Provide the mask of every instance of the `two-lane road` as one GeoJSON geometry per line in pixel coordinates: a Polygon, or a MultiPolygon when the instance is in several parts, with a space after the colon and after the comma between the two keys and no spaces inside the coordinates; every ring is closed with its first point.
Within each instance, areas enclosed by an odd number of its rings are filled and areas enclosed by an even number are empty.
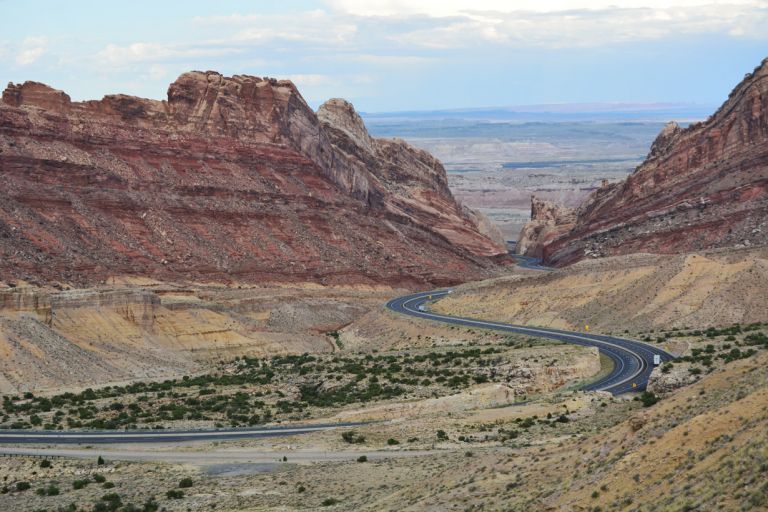
{"type": "Polygon", "coordinates": [[[135,443],[171,443],[195,441],[220,441],[236,439],[249,439],[297,435],[339,428],[350,428],[362,425],[364,423],[334,423],[332,424],[319,424],[276,426],[265,426],[248,428],[182,430],[114,430],[70,431],[10,430],[0,430],[0,444],[112,444],[135,443]]]}
{"type": "Polygon", "coordinates": [[[428,302],[438,299],[448,294],[452,290],[440,290],[419,293],[393,299],[387,303],[387,307],[393,311],[408,315],[451,324],[490,329],[498,331],[524,334],[552,339],[568,343],[586,346],[593,346],[612,360],[613,368],[610,374],[584,387],[583,389],[608,391],[615,395],[633,391],[644,391],[653,368],[654,355],[659,355],[662,362],[673,359],[672,355],[654,346],[638,341],[610,336],[537,327],[533,327],[438,314],[428,310],[428,302]]]}

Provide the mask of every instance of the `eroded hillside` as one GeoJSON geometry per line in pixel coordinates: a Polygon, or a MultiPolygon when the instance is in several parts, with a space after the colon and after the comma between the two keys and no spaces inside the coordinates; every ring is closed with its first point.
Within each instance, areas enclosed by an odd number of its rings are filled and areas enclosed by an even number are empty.
{"type": "Polygon", "coordinates": [[[497,267],[494,257],[505,253],[496,231],[478,214],[466,211],[449,192],[444,168],[436,158],[399,140],[372,139],[351,105],[336,99],[313,112],[291,82],[239,75],[228,78],[214,72],[192,72],[181,75],[168,89],[168,101],[156,101],[121,95],[108,96],[98,101],[74,102],[63,92],[32,81],[6,88],[0,109],[0,280],[92,286],[114,276],[147,276],[172,281],[239,282],[312,282],[330,284],[383,284],[409,286],[446,283],[486,276],[497,267]]]}
{"type": "Polygon", "coordinates": [[[765,321],[768,308],[768,250],[763,249],[723,251],[667,256],[640,254],[585,261],[551,273],[530,273],[497,278],[458,287],[456,292],[434,304],[434,309],[443,313],[531,325],[537,325],[580,330],[586,325],[595,331],[620,333],[626,329],[635,331],[659,328],[705,327],[765,321]]]}
{"type": "Polygon", "coordinates": [[[671,122],[655,140],[645,161],[627,179],[617,183],[604,183],[573,211],[550,217],[534,215],[531,225],[521,233],[520,247],[528,254],[542,255],[545,261],[560,267],[587,258],[636,253],[674,254],[717,248],[749,247],[768,244],[768,72],[768,58],[734,88],[724,104],[705,122],[692,124],[685,129],[671,122]]]}

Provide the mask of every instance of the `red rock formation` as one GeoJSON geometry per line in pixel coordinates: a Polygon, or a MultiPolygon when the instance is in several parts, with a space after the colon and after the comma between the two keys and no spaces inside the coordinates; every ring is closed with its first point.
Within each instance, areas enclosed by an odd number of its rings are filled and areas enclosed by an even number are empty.
{"type": "Polygon", "coordinates": [[[576,222],[568,232],[554,238],[545,239],[537,249],[550,264],[565,265],[584,258],[643,252],[669,254],[713,248],[754,246],[768,243],[768,58],[735,88],[721,108],[705,122],[695,124],[683,129],[674,124],[667,125],[653,144],[646,160],[625,181],[603,187],[593,192],[578,208],[576,222]]]}
{"type": "Polygon", "coordinates": [[[431,156],[404,143],[371,138],[350,104],[334,99],[314,114],[291,82],[247,76],[224,77],[214,72],[186,72],[169,87],[167,102],[120,95],[108,96],[99,101],[72,102],[66,94],[35,82],[7,87],[0,108],[0,280],[20,279],[89,285],[115,275],[151,276],[159,279],[213,281],[309,281],[325,283],[383,283],[403,285],[440,284],[481,277],[496,267],[492,257],[504,252],[503,246],[481,233],[480,221],[462,211],[448,190],[443,166],[431,156]]]}
{"type": "Polygon", "coordinates": [[[521,231],[515,249],[518,254],[541,258],[543,247],[559,236],[568,231],[573,225],[575,218],[573,212],[564,206],[538,199],[532,195],[531,200],[531,219],[521,231]]]}

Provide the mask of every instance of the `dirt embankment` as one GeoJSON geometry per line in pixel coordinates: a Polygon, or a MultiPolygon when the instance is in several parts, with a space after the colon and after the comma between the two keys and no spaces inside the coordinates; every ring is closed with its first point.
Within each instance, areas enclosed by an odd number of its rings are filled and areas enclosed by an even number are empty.
{"type": "Polygon", "coordinates": [[[461,286],[454,293],[435,304],[434,309],[442,313],[527,324],[581,330],[587,325],[602,332],[637,331],[661,327],[672,328],[698,328],[765,321],[768,317],[768,248],[749,250],[725,250],[674,256],[630,255],[583,262],[552,273],[504,277],[461,286]]]}
{"type": "Polygon", "coordinates": [[[388,288],[300,286],[238,287],[195,285],[186,286],[163,283],[144,283],[143,286],[115,286],[64,291],[26,287],[0,289],[0,392],[9,393],[78,387],[142,379],[170,378],[202,371],[209,362],[245,355],[258,357],[309,352],[327,352],[339,349],[325,332],[342,327],[398,293],[388,288]]]}

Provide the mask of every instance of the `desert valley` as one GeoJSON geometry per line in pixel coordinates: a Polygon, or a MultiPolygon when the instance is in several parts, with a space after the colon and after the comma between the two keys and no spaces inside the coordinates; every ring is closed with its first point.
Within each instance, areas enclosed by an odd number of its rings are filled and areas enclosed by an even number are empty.
{"type": "Polygon", "coordinates": [[[376,510],[653,511],[768,510],[768,62],[766,58],[742,78],[720,107],[699,117],[699,112],[611,112],[598,119],[559,113],[541,122],[538,111],[500,120],[489,114],[360,114],[348,100],[330,99],[313,108],[292,80],[208,71],[186,71],[171,82],[163,101],[118,93],[83,102],[39,80],[8,84],[0,107],[0,511],[57,512],[376,510]]]}

